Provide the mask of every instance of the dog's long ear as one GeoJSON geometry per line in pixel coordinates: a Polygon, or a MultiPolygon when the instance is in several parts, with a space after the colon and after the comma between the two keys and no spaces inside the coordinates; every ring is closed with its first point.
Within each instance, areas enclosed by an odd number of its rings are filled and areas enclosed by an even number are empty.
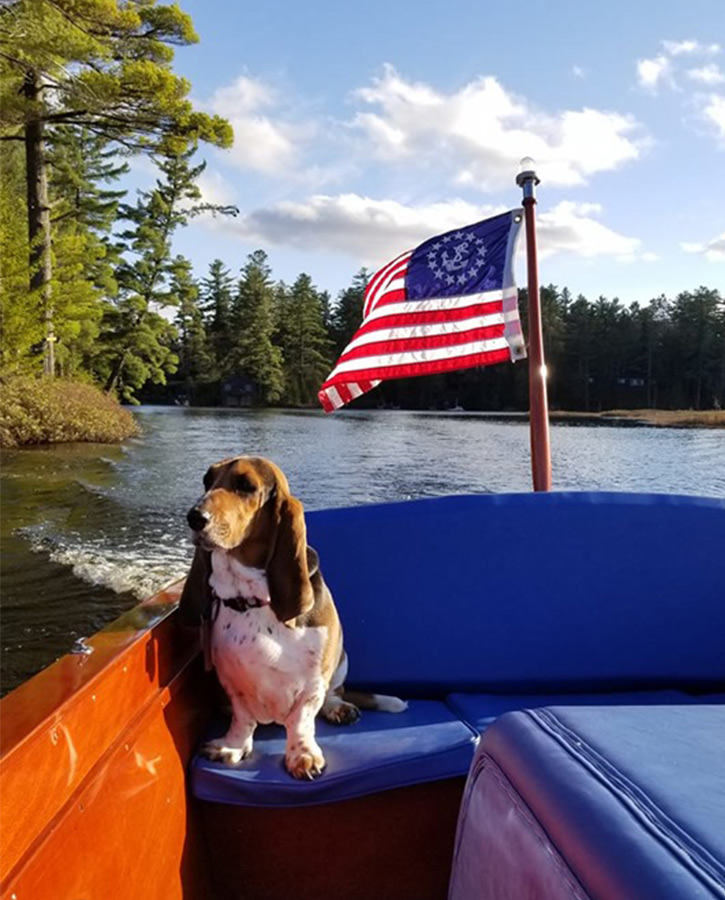
{"type": "Polygon", "coordinates": [[[196,548],[192,564],[183,589],[179,605],[178,620],[181,625],[193,627],[201,627],[203,617],[211,602],[211,589],[209,583],[209,577],[211,573],[211,555],[209,551],[196,548]]]}
{"type": "Polygon", "coordinates": [[[266,570],[272,608],[280,621],[288,621],[309,611],[314,603],[314,595],[309,573],[306,538],[306,530],[302,505],[300,501],[289,495],[279,497],[275,511],[276,526],[271,553],[266,570]]]}

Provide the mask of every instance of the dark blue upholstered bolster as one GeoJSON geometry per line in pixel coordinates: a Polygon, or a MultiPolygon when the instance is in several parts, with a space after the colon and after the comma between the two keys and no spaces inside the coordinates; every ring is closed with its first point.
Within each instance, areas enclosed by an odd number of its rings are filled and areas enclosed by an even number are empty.
{"type": "Polygon", "coordinates": [[[499,716],[510,711],[555,706],[629,706],[701,703],[725,703],[725,695],[691,695],[675,690],[605,693],[537,694],[510,694],[452,693],[445,700],[453,711],[479,733],[483,733],[499,716]]]}
{"type": "Polygon", "coordinates": [[[466,828],[466,808],[475,802],[475,772],[485,758],[493,760],[546,834],[554,848],[589,895],[600,900],[708,900],[725,897],[725,708],[721,705],[589,708],[557,708],[506,714],[484,733],[469,780],[459,830],[459,841],[466,828]]]}

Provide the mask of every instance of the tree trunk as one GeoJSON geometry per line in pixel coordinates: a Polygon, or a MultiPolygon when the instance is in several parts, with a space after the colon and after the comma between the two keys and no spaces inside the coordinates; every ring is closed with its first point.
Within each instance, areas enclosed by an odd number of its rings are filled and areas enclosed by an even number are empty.
{"type": "Polygon", "coordinates": [[[48,182],[45,155],[43,121],[41,115],[41,81],[39,73],[28,69],[24,80],[23,95],[32,104],[33,110],[25,123],[24,135],[26,167],[29,249],[30,290],[40,292],[45,312],[46,331],[44,361],[44,373],[52,377],[55,373],[54,351],[55,337],[53,326],[51,238],[50,209],[48,195],[48,182]]]}
{"type": "Polygon", "coordinates": [[[107,394],[111,394],[115,392],[120,376],[124,367],[128,351],[125,349],[118,358],[104,386],[104,392],[107,394]]]}

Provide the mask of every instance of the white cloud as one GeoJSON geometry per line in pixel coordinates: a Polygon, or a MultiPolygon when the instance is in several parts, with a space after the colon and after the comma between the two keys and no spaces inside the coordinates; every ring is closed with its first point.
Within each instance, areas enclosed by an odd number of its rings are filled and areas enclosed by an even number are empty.
{"type": "MultiPolygon", "coordinates": [[[[397,254],[413,247],[432,236],[504,211],[505,207],[476,205],[459,199],[423,205],[408,205],[389,199],[378,200],[352,193],[331,196],[319,194],[299,202],[280,202],[252,212],[235,220],[219,218],[208,224],[247,241],[259,241],[267,244],[328,253],[343,253],[356,259],[360,264],[375,267],[383,264],[397,254]]],[[[544,258],[562,252],[588,258],[609,257],[621,262],[654,256],[640,253],[640,240],[617,233],[594,219],[602,211],[598,204],[565,201],[537,216],[540,257],[544,258]]]]}
{"type": "Polygon", "coordinates": [[[653,58],[638,60],[637,65],[637,72],[638,82],[641,87],[650,90],[655,91],[662,82],[672,85],[672,67],[669,59],[662,55],[653,58]]]}
{"type": "Polygon", "coordinates": [[[585,69],[580,66],[576,64],[572,66],[571,73],[577,78],[585,78],[587,73],[585,69]]]}
{"type": "Polygon", "coordinates": [[[318,194],[300,202],[285,201],[251,212],[235,227],[235,223],[228,224],[246,237],[274,244],[324,252],[341,252],[354,257],[367,266],[382,264],[398,253],[415,246],[432,235],[504,211],[505,207],[479,206],[460,200],[455,200],[416,206],[407,206],[395,200],[377,200],[351,193],[334,196],[318,194]]]}
{"type": "Polygon", "coordinates": [[[680,246],[686,252],[700,254],[704,255],[707,260],[711,262],[725,261],[725,231],[722,234],[705,243],[696,243],[682,242],[680,246]]]}
{"type": "MultiPolygon", "coordinates": [[[[665,39],[661,43],[664,51],[654,57],[637,60],[637,78],[639,86],[654,92],[661,84],[675,90],[679,89],[674,76],[679,70],[676,58],[686,56],[711,56],[719,53],[721,48],[718,44],[703,44],[696,40],[670,41],[665,39]]],[[[712,63],[698,68],[689,69],[686,73],[687,77],[693,80],[708,84],[718,83],[722,76],[717,65],[712,63]]]]}
{"type": "Polygon", "coordinates": [[[311,137],[311,125],[284,119],[280,110],[283,104],[277,92],[261,81],[242,74],[232,83],[217,89],[205,106],[213,112],[225,117],[231,122],[235,133],[234,145],[228,152],[230,161],[242,168],[269,174],[279,173],[294,168],[298,159],[298,142],[302,139],[311,137]],[[278,114],[274,117],[268,114],[273,110],[278,114]]]}
{"type": "Polygon", "coordinates": [[[697,40],[689,39],[691,40],[673,41],[666,40],[662,41],[662,45],[667,53],[672,56],[691,55],[709,55],[719,53],[721,48],[718,44],[703,44],[697,40]]]}
{"type": "Polygon", "coordinates": [[[717,64],[712,63],[702,67],[688,70],[686,74],[688,78],[699,83],[711,86],[725,82],[725,76],[717,64]]]}
{"type": "Polygon", "coordinates": [[[572,253],[587,258],[602,256],[613,257],[621,262],[633,261],[639,257],[640,240],[622,235],[610,229],[592,217],[601,212],[601,207],[597,204],[562,201],[549,211],[538,214],[538,239],[542,258],[558,252],[572,253]]]}
{"type": "MultiPolygon", "coordinates": [[[[664,85],[675,91],[681,91],[681,76],[698,85],[711,88],[725,82],[725,74],[717,63],[710,62],[698,67],[685,68],[683,62],[677,57],[712,56],[721,53],[721,47],[717,44],[703,44],[695,40],[661,41],[665,52],[651,59],[639,60],[637,64],[637,78],[640,86],[655,92],[660,85],[664,85]]],[[[683,100],[690,113],[694,111],[696,119],[706,121],[711,125],[715,125],[717,135],[725,147],[725,96],[713,93],[708,94],[703,90],[692,89],[683,100]]]]}
{"type": "Polygon", "coordinates": [[[702,112],[705,117],[716,126],[721,140],[725,142],[725,96],[713,94],[704,102],[702,112]]]}
{"type": "Polygon", "coordinates": [[[369,86],[357,91],[355,97],[373,110],[357,113],[351,125],[364,137],[363,151],[387,162],[410,162],[439,169],[455,182],[486,190],[510,187],[520,159],[527,155],[533,156],[542,179],[552,185],[582,185],[593,173],[614,169],[640,156],[646,144],[635,118],[619,113],[588,108],[549,113],[536,109],[526,99],[509,92],[494,76],[476,78],[456,92],[445,95],[426,84],[407,81],[388,64],[382,75],[369,86]]]}

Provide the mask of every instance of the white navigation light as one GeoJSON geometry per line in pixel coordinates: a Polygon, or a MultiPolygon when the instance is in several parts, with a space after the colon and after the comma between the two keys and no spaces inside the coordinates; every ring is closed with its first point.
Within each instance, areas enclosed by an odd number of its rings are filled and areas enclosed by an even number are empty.
{"type": "Polygon", "coordinates": [[[531,156],[526,156],[521,159],[519,166],[520,173],[530,172],[535,170],[535,161],[531,156]]]}

